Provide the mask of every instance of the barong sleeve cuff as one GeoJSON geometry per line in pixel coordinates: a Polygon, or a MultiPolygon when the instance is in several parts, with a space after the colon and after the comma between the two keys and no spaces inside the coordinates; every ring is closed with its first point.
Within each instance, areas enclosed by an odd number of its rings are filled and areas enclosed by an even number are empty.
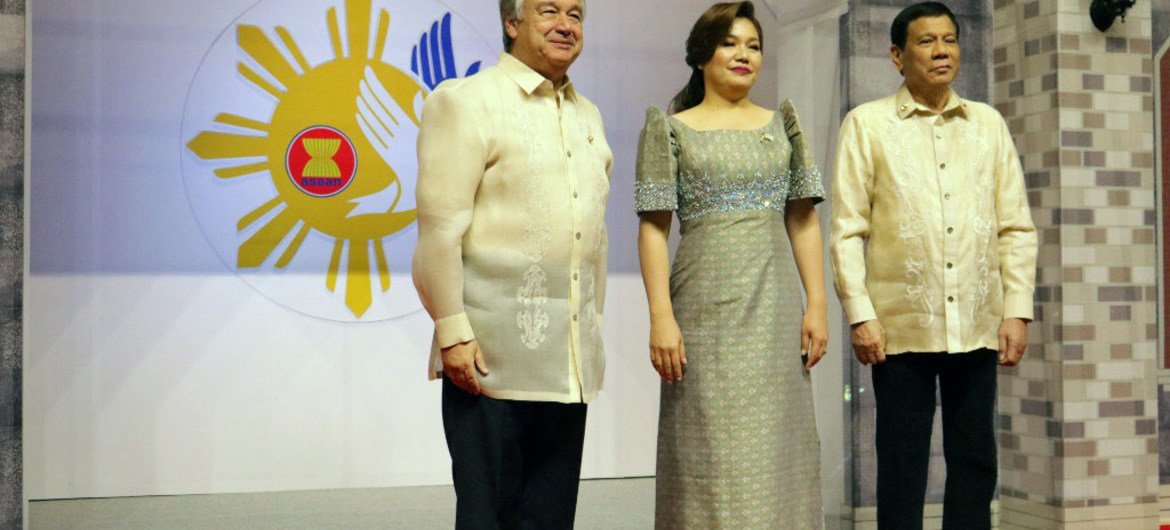
{"type": "Polygon", "coordinates": [[[1033,320],[1033,297],[1031,292],[1010,292],[1004,294],[1004,300],[1003,319],[1016,318],[1028,321],[1033,320]]]}
{"type": "Polygon", "coordinates": [[[843,308],[848,318],[850,325],[877,319],[877,315],[871,300],[868,296],[861,296],[842,301],[843,308]]]}
{"type": "Polygon", "coordinates": [[[470,341],[476,339],[466,313],[460,313],[458,314],[438,319],[435,322],[436,342],[440,348],[444,348],[470,341]]]}

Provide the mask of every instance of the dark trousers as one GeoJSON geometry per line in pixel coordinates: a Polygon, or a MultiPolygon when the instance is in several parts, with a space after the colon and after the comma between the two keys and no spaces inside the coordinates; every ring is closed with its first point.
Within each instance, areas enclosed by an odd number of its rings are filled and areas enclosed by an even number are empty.
{"type": "Polygon", "coordinates": [[[454,485],[457,497],[456,529],[535,529],[546,530],[569,529],[573,527],[578,490],[586,417],[586,405],[506,400],[471,395],[443,378],[442,409],[445,434],[452,461],[454,485]]]}
{"type": "Polygon", "coordinates": [[[946,467],[943,524],[945,530],[970,529],[986,530],[991,526],[989,506],[994,494],[997,476],[996,440],[994,426],[997,352],[984,349],[962,354],[932,353],[907,353],[888,356],[884,363],[873,365],[872,373],[877,410],[876,423],[878,526],[881,530],[921,529],[927,481],[933,419],[936,407],[936,386],[942,401],[943,444],[946,467]]]}

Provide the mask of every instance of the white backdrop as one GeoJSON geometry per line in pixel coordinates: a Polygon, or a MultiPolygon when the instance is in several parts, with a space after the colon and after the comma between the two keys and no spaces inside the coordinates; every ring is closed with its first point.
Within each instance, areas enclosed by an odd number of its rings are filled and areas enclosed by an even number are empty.
{"type": "MultiPolygon", "coordinates": [[[[30,3],[30,126],[28,275],[25,284],[24,491],[29,499],[449,484],[449,465],[439,415],[439,385],[425,381],[425,368],[431,325],[421,311],[374,322],[338,322],[277,302],[244,279],[213,247],[184,184],[183,114],[192,82],[214,44],[253,4],[230,0],[120,0],[116,2],[57,0],[30,3]]],[[[604,329],[608,358],[605,391],[590,407],[583,473],[585,477],[649,476],[654,470],[658,383],[646,360],[647,322],[644,296],[637,272],[632,191],[634,152],[646,105],[663,106],[688,75],[682,60],[686,32],[709,2],[697,0],[640,2],[590,1],[584,54],[569,74],[602,111],[616,159],[608,219],[611,238],[609,291],[604,329]]],[[[500,26],[494,2],[444,0],[496,52],[500,26]]],[[[818,396],[838,396],[817,403],[823,437],[840,434],[840,370],[817,373],[818,396]]],[[[806,125],[822,138],[831,132],[809,122],[828,118],[824,97],[807,87],[794,96],[806,125]]],[[[762,104],[778,103],[777,86],[787,87],[782,69],[759,85],[753,97],[762,104]]],[[[840,491],[839,454],[826,446],[826,491],[840,491]]],[[[390,253],[395,285],[402,284],[409,256],[390,253]]],[[[780,22],[760,5],[766,34],[779,35],[780,22]]],[[[376,0],[390,7],[393,31],[396,10],[408,9],[408,0],[376,0]]],[[[802,60],[779,52],[780,65],[802,60]]]]}

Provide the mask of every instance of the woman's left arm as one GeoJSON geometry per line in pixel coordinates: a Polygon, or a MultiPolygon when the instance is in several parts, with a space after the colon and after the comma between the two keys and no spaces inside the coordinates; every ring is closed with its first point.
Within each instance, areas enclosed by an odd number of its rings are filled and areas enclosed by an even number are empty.
{"type": "Polygon", "coordinates": [[[824,280],[824,267],[822,237],[815,205],[816,201],[810,199],[791,200],[786,204],[785,223],[799,274],[803,285],[807,300],[801,328],[801,354],[805,359],[805,369],[809,370],[816,365],[826,352],[828,334],[824,280]]]}

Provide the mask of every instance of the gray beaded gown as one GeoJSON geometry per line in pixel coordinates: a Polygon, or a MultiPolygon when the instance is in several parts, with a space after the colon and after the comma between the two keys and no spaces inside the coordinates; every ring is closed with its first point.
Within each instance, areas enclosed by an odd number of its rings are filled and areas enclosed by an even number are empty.
{"type": "Polygon", "coordinates": [[[751,130],[695,131],[656,108],[649,109],[640,142],[635,188],[637,211],[674,210],[680,222],[681,239],[671,268],[670,293],[689,362],[682,382],[661,385],[656,488],[656,529],[801,529],[822,527],[819,444],[814,415],[810,377],[803,370],[799,351],[802,313],[801,285],[784,223],[784,210],[789,200],[823,200],[823,186],[791,102],[786,100],[767,126],[751,130]]]}

